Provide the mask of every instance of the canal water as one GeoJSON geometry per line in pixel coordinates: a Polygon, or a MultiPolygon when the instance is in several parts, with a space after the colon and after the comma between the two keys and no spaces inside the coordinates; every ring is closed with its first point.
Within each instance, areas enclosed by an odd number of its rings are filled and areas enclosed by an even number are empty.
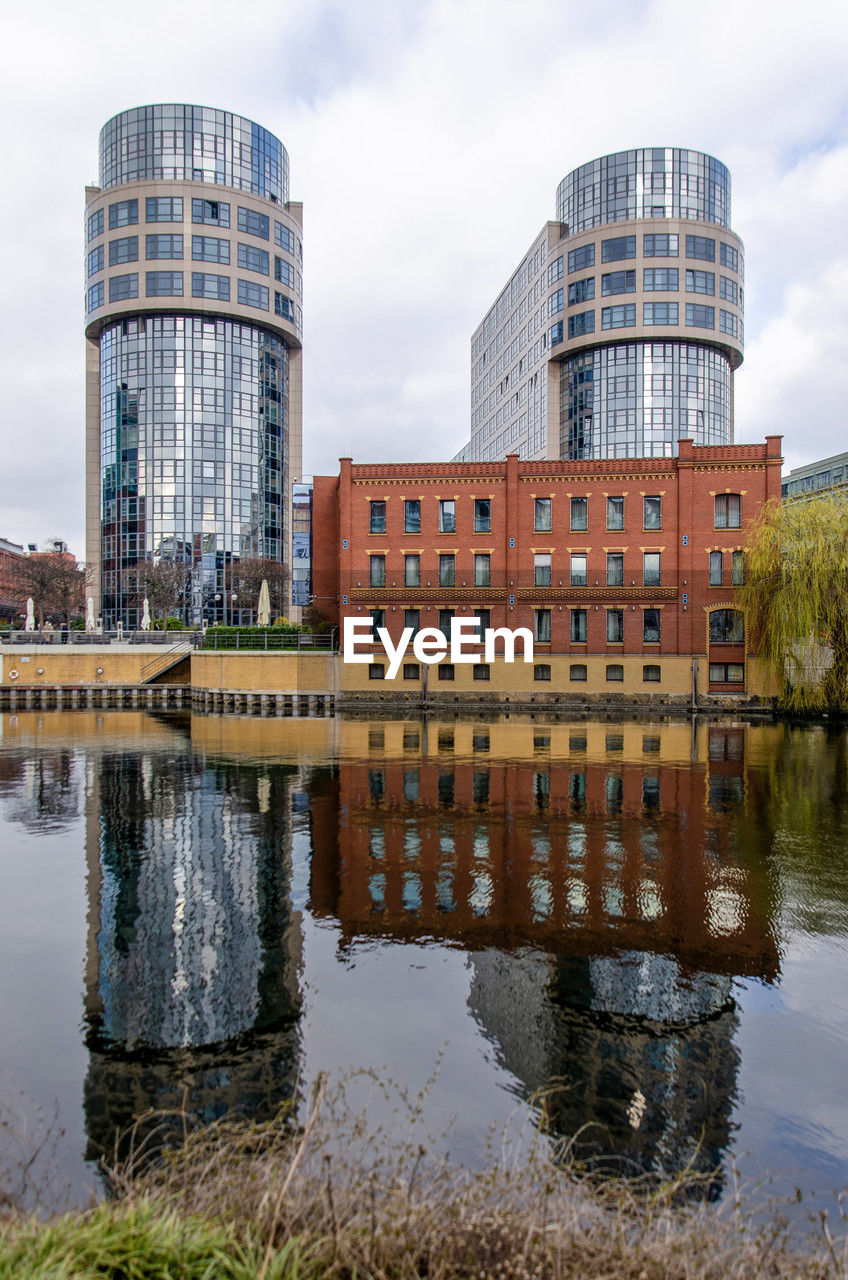
{"type": "Polygon", "coordinates": [[[748,1186],[769,1178],[775,1195],[803,1188],[805,1209],[823,1204],[848,1183],[848,736],[844,731],[729,722],[606,722],[544,718],[287,720],[136,712],[33,712],[0,715],[0,1173],[7,1188],[43,1139],[28,1177],[47,1201],[83,1200],[100,1186],[97,1163],[149,1109],[183,1108],[208,1121],[231,1110],[262,1120],[289,1098],[304,1099],[322,1071],[334,1082],[354,1071],[357,1100],[375,1124],[409,1126],[401,1091],[418,1105],[419,1127],[431,1145],[474,1167],[534,1123],[601,1170],[703,1173],[709,1198],[724,1198],[735,1167],[748,1186]]]}

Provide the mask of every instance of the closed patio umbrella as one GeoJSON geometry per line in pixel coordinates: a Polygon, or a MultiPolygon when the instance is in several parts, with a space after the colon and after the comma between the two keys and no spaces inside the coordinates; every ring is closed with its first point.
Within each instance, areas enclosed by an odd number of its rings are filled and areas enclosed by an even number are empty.
{"type": "Polygon", "coordinates": [[[270,622],[270,595],[267,580],[263,580],[260,589],[257,612],[257,621],[259,626],[268,626],[270,622]]]}

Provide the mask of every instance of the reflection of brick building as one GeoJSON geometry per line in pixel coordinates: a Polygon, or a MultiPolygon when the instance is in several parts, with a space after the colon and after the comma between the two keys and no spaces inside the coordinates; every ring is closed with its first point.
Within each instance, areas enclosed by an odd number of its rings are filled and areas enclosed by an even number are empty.
{"type": "MultiPolygon", "coordinates": [[[[361,725],[358,760],[348,741],[337,769],[314,773],[310,802],[313,852],[309,905],[314,914],[337,917],[344,938],[377,937],[401,941],[435,939],[467,949],[471,974],[468,1006],[524,1096],[538,1096],[554,1133],[578,1137],[574,1154],[631,1172],[644,1168],[661,1175],[685,1168],[711,1176],[728,1146],[738,1064],[733,976],[773,980],[780,966],[774,930],[775,903],[765,858],[737,843],[737,826],[746,819],[745,729],[738,727],[519,723],[455,724],[426,722],[361,725]]],[[[705,1182],[705,1195],[718,1194],[719,1178],[705,1182]]]]}
{"type": "Polygon", "coordinates": [[[338,767],[338,797],[327,782],[313,809],[313,822],[321,823],[321,837],[314,836],[312,909],[337,916],[346,935],[433,936],[471,947],[532,944],[552,952],[592,956],[632,949],[667,954],[691,969],[774,978],[778,965],[769,882],[760,863],[741,863],[733,842],[733,813],[744,801],[743,729],[713,728],[699,750],[708,757],[681,767],[659,755],[665,727],[638,727],[642,758],[624,752],[621,728],[609,725],[603,759],[587,751],[586,728],[580,725],[527,725],[524,754],[508,761],[489,758],[494,727],[473,726],[470,757],[456,754],[459,726],[431,724],[425,728],[382,724],[371,729],[373,757],[367,760],[343,758],[338,767]]]}
{"type": "MultiPolygon", "coordinates": [[[[701,658],[698,692],[759,692],[760,674],[747,670],[744,626],[733,616],[734,588],[743,579],[746,530],[766,500],[780,492],[780,437],[768,437],[764,444],[702,447],[680,440],[678,457],[569,462],[548,460],[477,463],[354,465],[342,458],[340,476],[314,478],[314,526],[322,532],[313,549],[313,592],[337,624],[344,616],[373,617],[397,640],[403,627],[446,627],[451,617],[483,616],[483,625],[530,628],[536,638],[534,667],[477,664],[430,672],[431,693],[504,692],[512,685],[542,697],[554,690],[690,694],[693,658],[701,658]]],[[[382,649],[372,667],[346,667],[346,685],[380,693],[382,649]]],[[[389,688],[419,696],[425,669],[409,661],[389,688]]]]}

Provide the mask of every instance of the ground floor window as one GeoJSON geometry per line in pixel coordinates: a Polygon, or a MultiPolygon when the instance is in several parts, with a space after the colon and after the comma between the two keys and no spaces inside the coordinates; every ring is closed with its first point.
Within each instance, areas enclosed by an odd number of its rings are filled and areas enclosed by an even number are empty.
{"type": "Polygon", "coordinates": [[[551,666],[548,664],[536,664],[534,667],[534,680],[537,682],[551,680],[551,666]]]}
{"type": "Polygon", "coordinates": [[[419,680],[419,664],[415,663],[405,663],[403,666],[403,678],[406,680],[419,680]]]}
{"type": "Polygon", "coordinates": [[[661,678],[661,670],[659,665],[653,664],[645,664],[643,667],[643,682],[660,682],[661,678]]]}
{"type": "Polygon", "coordinates": [[[490,666],[486,664],[474,664],[473,669],[473,679],[476,681],[490,681],[490,666]]]}
{"type": "Polygon", "coordinates": [[[369,679],[376,680],[380,680],[384,679],[385,669],[383,663],[373,663],[369,665],[369,679]]]}
{"type": "Polygon", "coordinates": [[[441,663],[438,668],[439,678],[440,681],[453,681],[455,676],[454,664],[441,663]]]}
{"type": "Polygon", "coordinates": [[[709,683],[744,684],[744,663],[710,663],[709,670],[709,683]]]}
{"type": "Polygon", "coordinates": [[[619,664],[608,664],[606,668],[606,678],[607,682],[619,682],[623,681],[623,665],[619,664]]]}
{"type": "Polygon", "coordinates": [[[586,682],[587,678],[587,668],[586,664],[570,664],[570,681],[575,682],[586,682]]]}

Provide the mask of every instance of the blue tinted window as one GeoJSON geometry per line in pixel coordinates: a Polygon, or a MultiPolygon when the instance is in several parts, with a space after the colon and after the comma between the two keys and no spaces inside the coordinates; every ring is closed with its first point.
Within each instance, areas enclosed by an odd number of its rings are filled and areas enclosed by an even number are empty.
{"type": "Polygon", "coordinates": [[[568,287],[568,306],[573,305],[594,299],[595,295],[595,282],[594,277],[590,277],[573,283],[568,287]]]}
{"type": "Polygon", "coordinates": [[[230,264],[230,245],[228,240],[212,236],[192,235],[192,259],[196,261],[215,262],[223,264],[230,264]]]}
{"type": "Polygon", "coordinates": [[[275,220],[274,229],[274,233],[275,243],[280,247],[293,255],[295,251],[295,238],[293,232],[285,225],[275,220]]]}
{"type": "Polygon", "coordinates": [[[648,325],[677,325],[679,313],[677,302],[643,303],[643,324],[648,325]]]}
{"type": "Polygon", "coordinates": [[[686,303],[686,325],[690,327],[695,327],[715,329],[715,308],[698,304],[694,304],[686,303]]]}
{"type": "Polygon", "coordinates": [[[636,270],[623,270],[602,275],[602,295],[607,296],[636,291],[636,270]]]}
{"type": "Polygon", "coordinates": [[[568,270],[569,274],[594,266],[595,258],[595,245],[592,243],[570,251],[568,254],[568,270]]]}
{"type": "Polygon", "coordinates": [[[678,268],[645,268],[643,272],[643,291],[676,291],[679,286],[678,268]]]}
{"type": "Polygon", "coordinates": [[[156,296],[183,296],[183,272],[154,271],[146,273],[146,293],[147,297],[156,296]]]}
{"type": "Polygon", "coordinates": [[[104,247],[102,244],[89,252],[87,259],[87,274],[89,277],[103,268],[105,261],[104,247]]]}
{"type": "Polygon", "coordinates": [[[595,318],[594,311],[588,311],[569,316],[568,321],[568,334],[569,338],[577,337],[594,332],[595,328],[595,318]]]}
{"type": "Polygon", "coordinates": [[[196,224],[205,224],[229,227],[230,223],[230,204],[221,201],[198,198],[192,198],[192,222],[196,224]]]}
{"type": "Polygon", "coordinates": [[[267,240],[269,236],[269,217],[254,210],[238,207],[238,231],[254,235],[267,240]]]}
{"type": "Polygon", "coordinates": [[[138,273],[132,273],[124,275],[114,276],[109,279],[109,301],[114,302],[138,297],[138,273]]]}
{"type": "Polygon", "coordinates": [[[269,274],[269,252],[256,246],[238,243],[238,265],[240,269],[256,271],[265,274],[269,274]]]}
{"type": "Polygon", "coordinates": [[[109,204],[109,225],[110,229],[138,223],[138,199],[132,199],[109,204]]]}
{"type": "Polygon", "coordinates": [[[711,261],[715,261],[715,241],[711,238],[694,235],[686,235],[686,257],[711,261]]]}
{"type": "Polygon", "coordinates": [[[183,234],[154,234],[146,236],[146,258],[151,259],[183,259],[183,234]]]}
{"type": "Polygon", "coordinates": [[[230,283],[228,277],[206,273],[192,272],[192,297],[208,298],[227,301],[230,297],[230,283]]]}
{"type": "Polygon", "coordinates": [[[255,307],[265,310],[269,310],[269,289],[265,286],[249,281],[238,279],[238,300],[241,304],[255,307]]]}
{"type": "Polygon", "coordinates": [[[602,309],[602,329],[607,329],[636,326],[635,304],[625,304],[602,309]]]}
{"type": "Polygon", "coordinates": [[[138,236],[130,236],[109,241],[109,265],[113,266],[121,263],[134,261],[138,260],[138,236]]]}
{"type": "Polygon", "coordinates": [[[607,239],[602,242],[602,261],[607,262],[636,257],[636,239],[635,235],[607,239]]]}
{"type": "Polygon", "coordinates": [[[679,245],[678,234],[656,233],[654,234],[644,234],[643,239],[643,257],[678,257],[679,245]]]}
{"type": "Polygon", "coordinates": [[[146,222],[181,222],[183,218],[183,201],[181,197],[146,197],[146,222]]]}

